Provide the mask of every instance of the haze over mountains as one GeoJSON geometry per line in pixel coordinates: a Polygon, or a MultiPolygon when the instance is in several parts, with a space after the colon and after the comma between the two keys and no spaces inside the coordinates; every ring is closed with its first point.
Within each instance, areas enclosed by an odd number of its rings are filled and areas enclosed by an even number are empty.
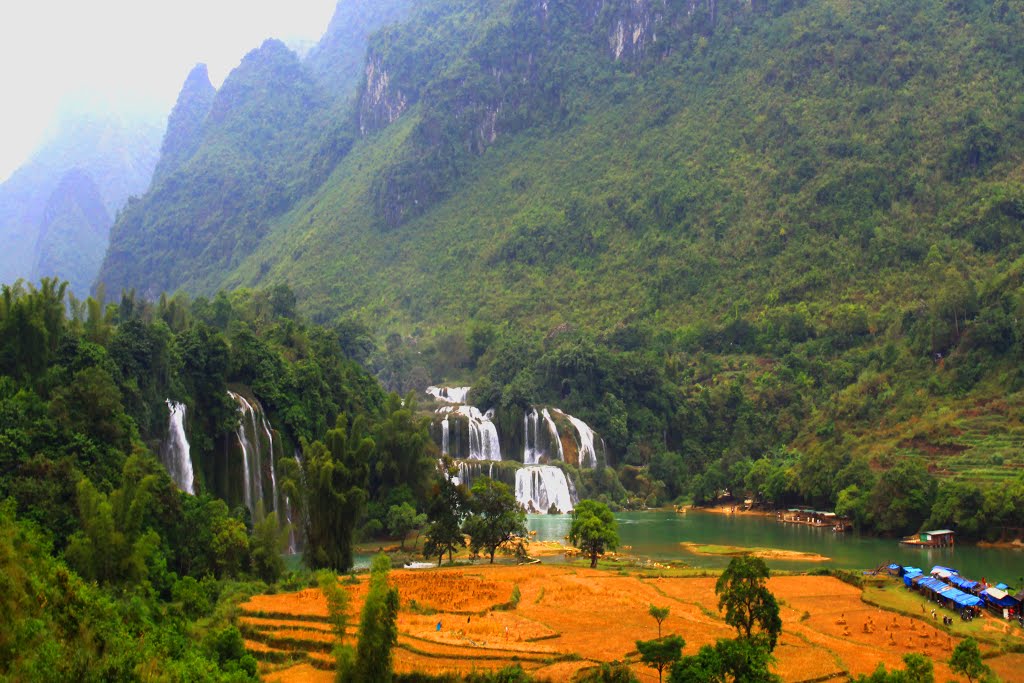
{"type": "Polygon", "coordinates": [[[129,196],[144,193],[159,155],[161,122],[141,116],[106,113],[66,114],[53,137],[25,164],[0,185],[0,242],[5,246],[0,252],[0,280],[10,283],[19,278],[35,280],[45,276],[57,276],[69,281],[72,290],[82,298],[88,294],[106,250],[108,234],[114,218],[129,196]]]}

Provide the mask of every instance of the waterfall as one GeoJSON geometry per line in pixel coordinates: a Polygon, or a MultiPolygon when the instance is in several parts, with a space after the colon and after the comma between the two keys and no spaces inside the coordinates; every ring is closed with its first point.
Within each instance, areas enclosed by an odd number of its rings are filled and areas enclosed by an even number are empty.
{"type": "Polygon", "coordinates": [[[594,432],[585,422],[575,417],[565,413],[561,413],[572,423],[576,430],[578,435],[578,463],[580,467],[587,467],[592,469],[597,467],[597,458],[594,446],[594,432]]]}
{"type": "MultiPolygon", "coordinates": [[[[262,429],[267,439],[269,460],[272,497],[271,495],[272,508],[277,511],[278,499],[275,462],[273,434],[264,412],[261,409],[259,412],[262,429]]],[[[279,518],[278,522],[280,525],[281,521],[279,518]]]]}
{"type": "Polygon", "coordinates": [[[537,431],[539,416],[538,411],[533,407],[530,412],[524,413],[524,446],[523,463],[526,465],[535,465],[539,463],[539,459],[541,454],[538,448],[538,438],[537,431]]]}
{"type": "Polygon", "coordinates": [[[161,458],[171,477],[179,489],[190,495],[194,495],[194,474],[190,454],[190,447],[185,430],[186,405],[166,399],[166,404],[169,410],[168,430],[166,439],[161,446],[161,458]]]}
{"type": "Polygon", "coordinates": [[[544,420],[547,425],[552,441],[556,444],[558,456],[558,460],[564,461],[564,453],[559,434],[556,426],[547,408],[544,408],[541,413],[544,420]]]}
{"type": "Polygon", "coordinates": [[[466,400],[471,387],[443,387],[431,386],[427,388],[426,393],[441,401],[456,404],[464,404],[466,400]]]}
{"type": "Polygon", "coordinates": [[[441,423],[442,427],[442,445],[441,449],[443,455],[450,455],[450,449],[449,440],[450,436],[449,432],[450,428],[448,415],[446,415],[441,423]]]}
{"type": "MultiPolygon", "coordinates": [[[[288,555],[294,555],[298,553],[298,541],[297,534],[294,522],[294,511],[290,499],[286,494],[285,499],[285,515],[289,530],[288,551],[288,555]]],[[[294,458],[298,466],[300,479],[304,478],[304,474],[302,468],[302,460],[299,452],[297,448],[294,454],[294,458]]]]}
{"type": "MultiPolygon", "coordinates": [[[[467,423],[469,427],[469,450],[468,459],[497,461],[501,460],[500,444],[496,427],[492,421],[494,414],[492,409],[483,415],[476,407],[465,405],[455,407],[442,408],[436,412],[446,414],[445,423],[448,419],[448,415],[452,413],[467,418],[467,423]]],[[[442,439],[446,433],[446,427],[442,426],[442,439]]],[[[457,426],[460,421],[456,421],[457,426]]],[[[457,444],[460,439],[456,439],[457,444]]]]}
{"type": "Polygon", "coordinates": [[[526,466],[516,472],[515,494],[517,501],[530,513],[546,513],[553,506],[562,513],[572,512],[575,501],[564,472],[555,466],[526,466]]]}

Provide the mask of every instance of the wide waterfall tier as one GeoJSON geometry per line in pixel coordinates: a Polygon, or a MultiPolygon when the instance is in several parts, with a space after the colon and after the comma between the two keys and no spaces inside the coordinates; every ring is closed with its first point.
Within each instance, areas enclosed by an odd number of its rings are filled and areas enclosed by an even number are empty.
{"type": "Polygon", "coordinates": [[[530,513],[546,513],[553,512],[566,513],[571,512],[578,501],[574,487],[561,469],[553,466],[526,466],[516,471],[515,493],[517,501],[530,513]]]}
{"type": "Polygon", "coordinates": [[[237,405],[239,414],[239,425],[236,431],[237,444],[241,452],[242,468],[242,488],[243,502],[253,515],[257,515],[261,509],[264,513],[279,509],[275,461],[275,440],[274,433],[262,407],[256,399],[251,400],[230,391],[228,393],[237,405]]]}
{"type": "Polygon", "coordinates": [[[185,430],[186,408],[184,404],[169,400],[165,401],[169,411],[167,435],[160,448],[160,456],[172,479],[180,490],[191,495],[195,494],[194,474],[190,451],[190,447],[185,430]]]}
{"type": "Polygon", "coordinates": [[[456,404],[465,404],[471,387],[443,387],[431,386],[427,388],[426,393],[432,396],[439,401],[456,404]]]}
{"type": "Polygon", "coordinates": [[[498,461],[502,459],[500,442],[497,429],[493,421],[493,410],[483,414],[475,407],[466,405],[443,407],[437,411],[441,440],[440,446],[443,454],[459,459],[498,461]]]}

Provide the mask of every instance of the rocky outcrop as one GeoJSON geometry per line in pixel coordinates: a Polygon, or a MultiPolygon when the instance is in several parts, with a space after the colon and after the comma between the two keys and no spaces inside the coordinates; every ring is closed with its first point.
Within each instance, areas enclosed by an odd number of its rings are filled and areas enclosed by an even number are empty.
{"type": "Polygon", "coordinates": [[[372,132],[383,128],[397,120],[408,109],[410,97],[400,88],[392,85],[390,75],[381,54],[371,52],[365,68],[365,84],[360,99],[358,110],[358,120],[360,133],[364,136],[372,132]]]}

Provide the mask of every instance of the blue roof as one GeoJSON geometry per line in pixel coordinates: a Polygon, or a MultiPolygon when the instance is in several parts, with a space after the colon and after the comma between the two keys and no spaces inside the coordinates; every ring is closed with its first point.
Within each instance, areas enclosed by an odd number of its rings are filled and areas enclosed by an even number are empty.
{"type": "Polygon", "coordinates": [[[1000,590],[1007,591],[1009,587],[1004,583],[998,583],[995,587],[1000,590]]]}
{"type": "Polygon", "coordinates": [[[923,573],[921,569],[916,567],[906,566],[904,569],[906,573],[916,573],[918,574],[923,573]]]}
{"type": "Polygon", "coordinates": [[[897,564],[893,563],[888,566],[888,569],[893,570],[897,570],[901,568],[901,566],[897,564]]]}
{"type": "Polygon", "coordinates": [[[946,571],[953,574],[957,574],[958,572],[957,570],[952,568],[939,565],[935,565],[929,573],[933,574],[939,571],[946,571]]]}
{"type": "Polygon", "coordinates": [[[963,589],[968,591],[975,588],[980,584],[976,581],[970,580],[957,575],[951,575],[949,578],[950,583],[963,589]]]}

